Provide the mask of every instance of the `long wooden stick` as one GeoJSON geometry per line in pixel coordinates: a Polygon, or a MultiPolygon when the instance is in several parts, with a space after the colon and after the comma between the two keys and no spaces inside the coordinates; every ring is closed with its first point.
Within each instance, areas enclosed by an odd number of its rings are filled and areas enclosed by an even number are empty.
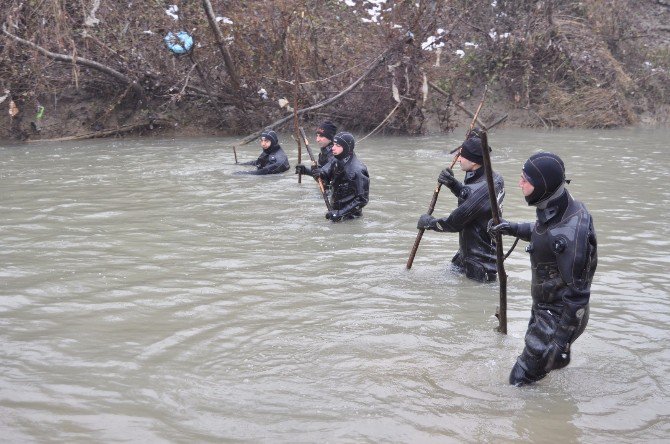
{"type": "MultiPolygon", "coordinates": [[[[504,255],[502,241],[502,237],[500,233],[496,233],[495,237],[496,249],[496,261],[500,290],[498,317],[499,321],[499,326],[498,331],[507,335],[507,293],[506,289],[507,281],[507,276],[504,267],[504,255]]],[[[491,208],[492,218],[495,225],[500,224],[500,210],[499,208],[493,180],[493,174],[488,144],[487,134],[484,130],[480,135],[481,139],[485,172],[488,187],[488,191],[491,208]]]]}
{"type": "MultiPolygon", "coordinates": [[[[421,228],[418,232],[416,238],[406,265],[406,270],[411,268],[425,229],[421,228]]],[[[478,116],[483,106],[488,88],[485,87],[480,103],[475,113],[474,113],[472,121],[466,135],[465,140],[468,139],[478,120],[478,116]]],[[[441,187],[442,184],[438,182],[433,194],[432,200],[431,200],[427,214],[432,214],[434,210],[441,187]]],[[[452,169],[460,155],[460,151],[454,158],[454,159],[450,167],[452,169]]]]}
{"type": "MultiPolygon", "coordinates": [[[[422,228],[418,232],[416,238],[406,265],[406,270],[411,268],[417,251],[423,235],[426,229],[422,228]]],[[[442,184],[439,181],[435,189],[428,209],[427,214],[432,215],[437,201],[442,184]]],[[[450,170],[454,166],[460,155],[460,151],[454,158],[450,166],[450,170]]]]}
{"type": "MultiPolygon", "coordinates": [[[[328,211],[332,211],[332,209],[327,193],[324,183],[321,177],[317,177],[317,182],[328,211]]],[[[309,146],[309,142],[302,127],[300,127],[299,130],[302,137],[304,141],[306,149],[310,158],[313,167],[317,167],[318,165],[310,147],[309,146]]]]}
{"type": "MultiPolygon", "coordinates": [[[[296,133],[296,140],[298,147],[298,152],[297,161],[299,164],[301,163],[302,147],[300,139],[301,139],[299,129],[298,117],[297,113],[298,99],[297,100],[298,92],[298,86],[297,88],[298,80],[297,73],[295,80],[296,85],[294,91],[294,129],[296,133]]],[[[302,174],[303,173],[299,172],[298,177],[298,183],[300,184],[302,181],[302,174]]]]}
{"type": "MultiPolygon", "coordinates": [[[[295,44],[293,47],[294,55],[294,79],[293,100],[294,98],[293,112],[294,128],[296,139],[298,146],[298,150],[297,161],[299,165],[302,161],[302,147],[300,139],[299,122],[297,110],[298,108],[298,100],[300,80],[299,70],[300,62],[299,54],[295,44]]],[[[298,172],[298,183],[302,184],[302,173],[298,172]]],[[[301,20],[297,38],[300,38],[302,24],[302,20],[301,20]]]]}

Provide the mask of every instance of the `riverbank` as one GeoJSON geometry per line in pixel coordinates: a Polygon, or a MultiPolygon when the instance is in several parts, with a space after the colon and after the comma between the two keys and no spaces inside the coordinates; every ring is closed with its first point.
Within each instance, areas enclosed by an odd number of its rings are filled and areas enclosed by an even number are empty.
{"type": "MultiPolygon", "coordinates": [[[[294,107],[304,125],[328,118],[352,132],[408,135],[448,133],[463,125],[463,114],[454,103],[475,110],[485,85],[490,88],[482,118],[489,123],[508,113],[507,127],[554,128],[615,128],[633,125],[664,126],[670,125],[670,2],[663,0],[566,1],[559,0],[525,3],[476,0],[457,10],[446,4],[396,2],[385,9],[338,1],[319,6],[293,1],[256,5],[251,12],[246,4],[223,5],[208,0],[163,9],[153,5],[133,11],[137,20],[129,21],[126,14],[105,5],[90,11],[51,0],[35,3],[13,0],[0,14],[0,110],[0,138],[18,141],[156,134],[183,137],[198,135],[242,137],[291,116],[294,107]],[[196,43],[187,54],[174,54],[164,40],[171,30],[188,29],[196,43]],[[436,94],[427,84],[435,83],[446,95],[436,94]],[[213,15],[211,8],[226,12],[226,17],[213,15]]],[[[290,127],[293,121],[275,125],[279,130],[290,127]]]]}

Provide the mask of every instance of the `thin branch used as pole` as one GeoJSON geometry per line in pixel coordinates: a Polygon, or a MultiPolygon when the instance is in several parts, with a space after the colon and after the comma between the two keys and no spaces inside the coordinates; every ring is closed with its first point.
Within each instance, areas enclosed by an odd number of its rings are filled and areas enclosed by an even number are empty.
{"type": "MultiPolygon", "coordinates": [[[[305,147],[312,163],[312,167],[315,168],[318,166],[317,162],[309,145],[308,137],[305,134],[304,129],[300,126],[299,131],[301,136],[305,144],[305,147]]],[[[322,178],[319,176],[316,177],[318,185],[328,211],[332,211],[332,207],[329,200],[327,190],[322,178]]]]}
{"type": "MultiPolygon", "coordinates": [[[[294,101],[293,110],[295,138],[298,146],[298,154],[297,159],[299,165],[302,161],[302,152],[301,135],[299,129],[299,118],[297,113],[300,82],[300,55],[298,51],[298,45],[296,41],[292,46],[294,70],[294,80],[293,97],[294,101]]],[[[302,17],[300,23],[298,30],[297,40],[300,39],[302,31],[302,17]]],[[[298,178],[298,184],[302,183],[302,173],[299,171],[298,178]]]]}
{"type": "MultiPolygon", "coordinates": [[[[499,309],[497,312],[499,323],[499,332],[507,335],[507,275],[504,266],[504,256],[501,233],[497,233],[495,237],[496,249],[496,263],[500,290],[499,295],[499,309]]],[[[497,198],[493,181],[493,173],[488,144],[487,132],[483,131],[480,135],[481,139],[483,158],[493,222],[496,225],[500,224],[500,220],[501,214],[497,198]]]]}

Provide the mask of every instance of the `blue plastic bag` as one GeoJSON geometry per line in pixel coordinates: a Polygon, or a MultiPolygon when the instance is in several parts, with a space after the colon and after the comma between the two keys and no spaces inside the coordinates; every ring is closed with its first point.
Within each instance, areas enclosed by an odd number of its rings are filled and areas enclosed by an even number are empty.
{"type": "Polygon", "coordinates": [[[170,32],[165,36],[164,41],[169,49],[176,54],[183,54],[188,53],[191,49],[193,45],[193,39],[186,31],[181,31],[175,34],[170,32]]]}

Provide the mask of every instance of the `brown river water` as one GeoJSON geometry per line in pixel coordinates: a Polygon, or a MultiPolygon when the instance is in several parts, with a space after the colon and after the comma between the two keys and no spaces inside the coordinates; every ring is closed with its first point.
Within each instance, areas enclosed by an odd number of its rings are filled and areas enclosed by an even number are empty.
{"type": "MultiPolygon", "coordinates": [[[[477,284],[447,269],[457,246],[457,234],[425,233],[411,271],[404,268],[416,234],[416,221],[427,209],[440,170],[450,162],[449,150],[459,145],[463,135],[366,139],[355,148],[371,175],[370,201],[362,219],[336,224],[324,220],[325,206],[312,179],[292,175],[298,151],[287,133],[280,135],[292,165],[290,172],[273,176],[237,176],[230,139],[112,140],[0,146],[0,433],[2,442],[263,442],[404,443],[487,442],[668,442],[670,438],[670,252],[669,129],[537,132],[507,129],[490,133],[493,166],[506,178],[505,219],[534,220],[534,210],[526,205],[517,184],[522,163],[540,148],[558,153],[566,163],[570,191],[593,213],[599,241],[599,262],[592,289],[590,323],[574,346],[571,365],[526,388],[508,386],[508,374],[521,349],[531,306],[529,260],[522,241],[506,262],[508,276],[508,336],[495,332],[498,284],[477,284]]],[[[443,217],[456,205],[454,196],[442,192],[434,214],[443,217]]],[[[239,161],[255,159],[261,150],[255,143],[238,149],[239,161]]]]}

